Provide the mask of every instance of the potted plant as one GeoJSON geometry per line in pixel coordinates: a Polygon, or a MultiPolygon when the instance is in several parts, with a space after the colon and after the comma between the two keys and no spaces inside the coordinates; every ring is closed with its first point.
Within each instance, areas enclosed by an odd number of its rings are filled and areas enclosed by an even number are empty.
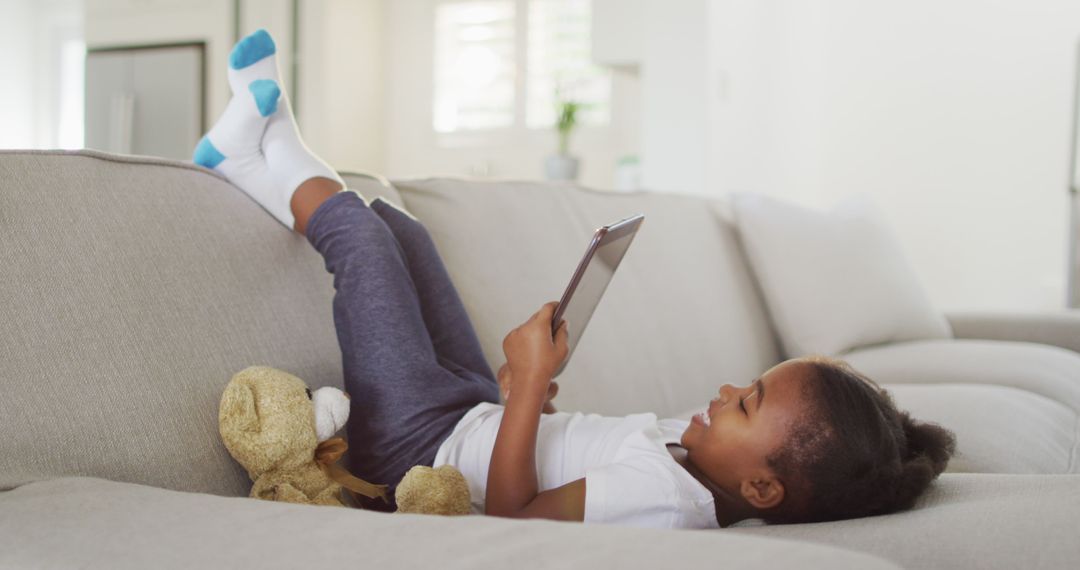
{"type": "Polygon", "coordinates": [[[558,153],[548,156],[545,162],[545,170],[546,178],[550,180],[577,180],[579,168],[579,159],[569,154],[569,142],[570,136],[577,125],[577,112],[583,107],[580,103],[572,101],[564,101],[558,104],[558,117],[555,125],[558,136],[558,153]]]}

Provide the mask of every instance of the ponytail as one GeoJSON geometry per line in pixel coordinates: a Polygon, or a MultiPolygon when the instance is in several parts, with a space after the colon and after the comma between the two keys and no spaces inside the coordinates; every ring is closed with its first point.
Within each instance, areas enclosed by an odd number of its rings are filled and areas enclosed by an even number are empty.
{"type": "Polygon", "coordinates": [[[892,510],[904,510],[913,506],[916,500],[934,479],[945,469],[949,459],[955,452],[955,435],[937,424],[920,422],[911,418],[907,411],[897,411],[906,441],[906,451],[902,460],[902,470],[896,485],[896,492],[892,510]]]}

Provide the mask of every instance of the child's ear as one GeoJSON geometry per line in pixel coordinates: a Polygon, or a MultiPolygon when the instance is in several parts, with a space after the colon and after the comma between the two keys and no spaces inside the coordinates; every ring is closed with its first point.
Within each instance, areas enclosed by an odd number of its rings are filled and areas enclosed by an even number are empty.
{"type": "Polygon", "coordinates": [[[745,479],[741,482],[740,493],[747,502],[754,507],[761,510],[772,508],[780,504],[785,496],[785,489],[782,483],[771,473],[762,473],[751,478],[745,479]]]}

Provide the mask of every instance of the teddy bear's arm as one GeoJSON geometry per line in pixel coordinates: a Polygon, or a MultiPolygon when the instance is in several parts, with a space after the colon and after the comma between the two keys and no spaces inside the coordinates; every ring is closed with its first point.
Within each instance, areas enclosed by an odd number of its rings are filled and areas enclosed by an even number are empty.
{"type": "Polygon", "coordinates": [[[312,504],[334,506],[346,506],[341,499],[341,487],[336,484],[331,484],[318,494],[312,501],[312,504]]]}
{"type": "Polygon", "coordinates": [[[264,500],[306,504],[313,503],[303,492],[287,482],[270,482],[265,478],[261,478],[252,486],[251,497],[264,500]]]}

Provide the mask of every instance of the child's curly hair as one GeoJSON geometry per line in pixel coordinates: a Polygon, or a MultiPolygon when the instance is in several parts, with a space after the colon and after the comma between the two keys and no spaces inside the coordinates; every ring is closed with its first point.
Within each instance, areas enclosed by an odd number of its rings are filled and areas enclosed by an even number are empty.
{"type": "Polygon", "coordinates": [[[898,410],[888,392],[843,361],[821,356],[802,358],[808,372],[802,390],[811,404],[792,428],[784,444],[767,457],[768,465],[789,488],[795,486],[796,494],[792,503],[763,518],[770,523],[815,522],[885,514],[910,508],[919,496],[944,469],[955,450],[955,434],[939,425],[913,420],[907,412],[898,410]]]}

